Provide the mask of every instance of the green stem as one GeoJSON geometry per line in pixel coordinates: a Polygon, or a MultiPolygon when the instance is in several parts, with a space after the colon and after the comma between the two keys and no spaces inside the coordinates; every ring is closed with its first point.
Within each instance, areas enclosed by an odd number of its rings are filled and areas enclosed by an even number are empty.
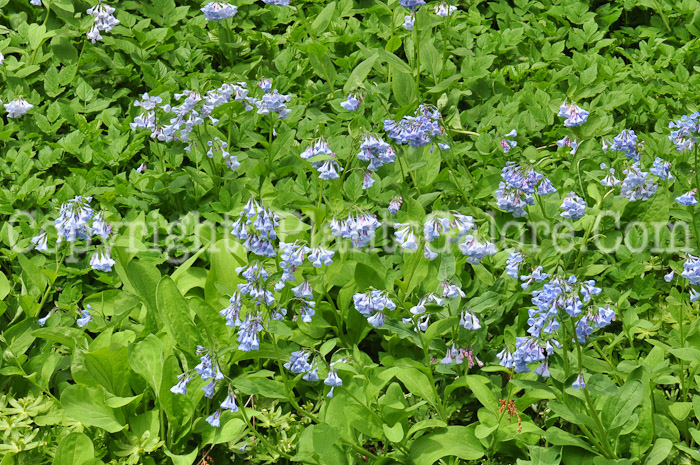
{"type": "Polygon", "coordinates": [[[421,61],[420,55],[419,32],[419,24],[418,20],[420,11],[416,10],[413,30],[412,32],[415,55],[415,69],[416,77],[415,75],[416,89],[419,100],[421,95],[420,88],[421,61]]]}
{"type": "Polygon", "coordinates": [[[437,386],[433,374],[430,362],[430,358],[428,350],[422,331],[418,330],[417,333],[419,337],[423,351],[428,375],[430,384],[432,389],[435,400],[435,406],[437,409],[441,420],[447,422],[447,417],[442,397],[438,395],[437,386]]]}
{"type": "Polygon", "coordinates": [[[274,446],[263,436],[255,429],[250,420],[246,412],[246,406],[241,406],[239,410],[247,426],[254,435],[270,452],[274,451],[286,459],[290,459],[292,457],[274,446]]]}

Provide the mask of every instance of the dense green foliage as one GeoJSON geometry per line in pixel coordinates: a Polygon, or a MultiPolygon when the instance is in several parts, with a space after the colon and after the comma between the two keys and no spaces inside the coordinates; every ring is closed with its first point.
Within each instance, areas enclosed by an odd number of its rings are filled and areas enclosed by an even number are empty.
{"type": "MultiPolygon", "coordinates": [[[[688,280],[681,276],[687,256],[699,254],[698,210],[677,204],[676,198],[698,186],[698,148],[680,153],[669,139],[668,123],[699,109],[700,3],[696,0],[628,0],[619,2],[459,1],[454,15],[438,17],[435,0],[417,10],[412,32],[402,26],[409,11],[394,0],[292,1],[291,7],[241,0],[234,18],[207,22],[198,2],[155,0],[110,2],[119,23],[94,44],[86,36],[95,21],[83,1],[45,0],[40,7],[23,0],[0,0],[0,100],[5,104],[22,97],[34,107],[16,119],[0,107],[0,300],[0,465],[273,463],[346,464],[679,464],[700,462],[700,330],[688,280]],[[306,262],[295,269],[296,281],[275,292],[275,302],[289,311],[284,319],[273,320],[274,305],[244,304],[242,315],[264,314],[259,350],[240,350],[239,333],[219,312],[245,281],[236,269],[259,261],[230,231],[251,197],[279,216],[278,239],[334,249],[333,264],[318,268],[306,262]],[[561,278],[593,279],[602,292],[592,301],[615,309],[615,321],[578,343],[573,319],[564,319],[555,337],[561,344],[548,359],[551,379],[501,366],[497,354],[526,335],[532,291],[506,274],[506,260],[515,250],[524,254],[521,276],[537,266],[561,278]],[[246,82],[250,97],[266,94],[256,83],[264,78],[289,99],[286,119],[247,110],[240,100],[220,104],[191,134],[192,144],[158,141],[148,131],[129,127],[144,110],[133,103],[155,95],[174,107],[185,88],[203,95],[227,83],[246,82]],[[658,156],[671,163],[674,180],[655,180],[658,190],[649,200],[632,202],[599,182],[608,174],[600,163],[616,168],[619,179],[631,164],[620,152],[603,151],[600,139],[611,139],[627,128],[637,132],[643,170],[658,156]],[[528,206],[525,219],[500,209],[495,194],[507,162],[536,167],[558,190],[528,206]],[[496,253],[474,262],[442,235],[434,244],[438,259],[424,259],[423,223],[436,216],[453,219],[455,212],[473,217],[475,237],[495,243],[496,253]],[[109,237],[57,242],[59,207],[76,196],[93,197],[89,205],[112,227],[109,237]],[[393,143],[385,132],[385,121],[412,115],[421,103],[440,111],[443,134],[419,149],[393,143]],[[361,211],[382,222],[371,245],[359,248],[331,234],[330,222],[361,211]],[[210,400],[203,395],[207,381],[194,377],[184,396],[171,392],[180,375],[201,363],[197,346],[207,347],[225,377],[210,400]],[[397,160],[371,173],[375,185],[364,189],[366,163],[356,159],[363,137],[370,132],[393,144],[397,160]],[[352,297],[370,290],[385,291],[396,306],[381,327],[372,327],[352,297]],[[323,180],[301,153],[322,136],[335,154],[310,160],[338,160],[339,179],[323,180]],[[284,368],[294,351],[312,350],[321,376],[315,384],[284,368]],[[466,294],[412,316],[411,310],[429,293],[441,295],[444,281],[459,286],[466,294]],[[587,202],[586,215],[559,228],[562,200],[572,190],[587,202]],[[566,128],[556,113],[565,99],[591,111],[586,123],[566,128]],[[316,314],[303,322],[293,287],[307,280],[312,288],[316,314]],[[397,246],[394,222],[415,224],[418,252],[397,246]],[[208,424],[229,391],[237,397],[238,412],[223,411],[218,428],[208,424]],[[208,143],[217,137],[241,166],[231,170],[219,151],[207,157],[208,143]],[[91,268],[91,256],[108,251],[115,263],[109,273],[91,268]],[[457,345],[470,353],[461,365],[439,363],[457,345]],[[462,310],[477,315],[481,329],[469,330],[459,324],[462,310]],[[515,127],[517,146],[505,154],[500,141],[515,127]],[[351,91],[363,100],[354,113],[341,107],[351,91]],[[46,231],[50,250],[38,251],[31,240],[46,231]],[[343,383],[330,392],[323,379],[335,370],[343,383]],[[555,146],[563,136],[577,137],[578,150],[555,146]],[[404,203],[394,217],[386,208],[398,196],[404,203]],[[571,386],[585,372],[585,389],[571,386]]],[[[280,256],[259,259],[279,282],[280,256]]]]}

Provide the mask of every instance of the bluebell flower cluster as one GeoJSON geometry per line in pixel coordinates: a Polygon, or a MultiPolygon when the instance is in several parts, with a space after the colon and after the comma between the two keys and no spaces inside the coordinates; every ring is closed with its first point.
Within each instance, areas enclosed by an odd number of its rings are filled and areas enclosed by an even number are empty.
{"type": "Polygon", "coordinates": [[[447,350],[446,355],[440,362],[443,365],[449,366],[450,365],[461,365],[466,358],[468,364],[468,368],[472,368],[474,365],[483,366],[483,364],[474,354],[472,349],[468,350],[457,346],[453,343],[451,347],[447,350]]]}
{"type": "Polygon", "coordinates": [[[524,259],[523,255],[519,252],[511,252],[507,260],[506,265],[506,272],[507,276],[515,279],[519,279],[519,269],[524,259]]]}
{"type": "Polygon", "coordinates": [[[411,314],[415,316],[423,314],[427,311],[426,306],[430,304],[441,306],[445,304],[444,300],[433,293],[429,293],[421,298],[418,303],[409,310],[411,314]]]}
{"type": "Polygon", "coordinates": [[[395,233],[395,237],[400,247],[406,250],[415,251],[418,247],[417,238],[410,224],[408,223],[395,223],[394,228],[396,229],[395,233]]]}
{"type": "Polygon", "coordinates": [[[8,103],[4,104],[5,109],[7,113],[8,118],[18,118],[24,115],[34,106],[22,98],[19,98],[8,103]]]}
{"type": "Polygon", "coordinates": [[[255,303],[255,305],[263,305],[270,306],[274,304],[275,300],[273,292],[267,289],[269,274],[260,262],[254,262],[246,266],[237,267],[236,271],[246,282],[237,284],[239,293],[244,296],[249,296],[255,303]]]}
{"type": "Polygon", "coordinates": [[[497,252],[494,244],[490,242],[479,242],[475,236],[469,234],[464,237],[464,242],[459,244],[459,248],[463,254],[467,256],[466,262],[474,265],[479,264],[481,260],[487,256],[493,255],[497,252]]]}
{"type": "Polygon", "coordinates": [[[700,285],[700,259],[699,257],[688,254],[684,263],[684,268],[681,276],[689,281],[691,285],[700,285]]]}
{"type": "Polygon", "coordinates": [[[649,176],[649,173],[642,170],[638,161],[623,171],[626,176],[622,183],[620,197],[627,198],[632,202],[639,200],[646,201],[657,192],[657,186],[649,176]]]}
{"type": "Polygon", "coordinates": [[[30,241],[35,245],[35,249],[38,251],[44,252],[48,250],[48,237],[46,232],[43,232],[38,235],[33,237],[30,241]]]}
{"type": "Polygon", "coordinates": [[[371,171],[376,171],[386,164],[395,162],[396,154],[394,150],[390,145],[380,138],[372,135],[364,136],[360,146],[360,150],[357,155],[358,159],[369,163],[368,168],[371,171]]]}
{"type": "Polygon", "coordinates": [[[319,172],[319,178],[327,180],[340,178],[338,172],[344,170],[338,163],[336,159],[336,154],[329,148],[328,144],[323,138],[319,138],[311,145],[304,150],[299,156],[303,159],[311,161],[312,167],[319,172]]]}
{"type": "MultiPolygon", "coordinates": [[[[76,324],[80,327],[86,327],[92,319],[91,311],[94,311],[90,304],[87,304],[84,309],[79,311],[79,316],[76,320],[76,324]]],[[[58,308],[54,308],[47,313],[44,317],[38,319],[38,323],[42,328],[51,316],[58,310],[58,308]]]]}
{"type": "Polygon", "coordinates": [[[384,129],[388,134],[390,138],[400,145],[407,144],[415,148],[419,148],[429,144],[433,138],[443,134],[443,131],[439,123],[441,116],[437,109],[421,103],[413,116],[404,116],[399,122],[388,119],[384,121],[384,129]]]}
{"type": "Polygon", "coordinates": [[[443,281],[441,284],[443,289],[443,297],[453,299],[459,297],[464,298],[467,296],[462,289],[457,285],[451,283],[447,281],[443,281]]]}
{"type": "Polygon", "coordinates": [[[264,3],[268,5],[281,6],[289,6],[290,4],[290,0],[263,0],[264,3]]]}
{"type": "Polygon", "coordinates": [[[417,10],[419,7],[425,5],[425,0],[399,0],[400,5],[405,8],[409,9],[413,11],[417,10]]]}
{"type": "MultiPolygon", "coordinates": [[[[197,353],[200,357],[200,363],[193,368],[177,376],[177,383],[169,389],[173,394],[180,395],[187,395],[187,385],[195,378],[195,372],[204,381],[211,380],[202,389],[204,396],[210,399],[214,397],[215,391],[218,384],[226,379],[225,375],[221,372],[218,362],[212,352],[202,346],[197,346],[197,353]]],[[[220,417],[223,410],[228,410],[235,413],[239,410],[236,401],[236,397],[229,383],[226,398],[222,401],[217,409],[213,414],[206,418],[207,423],[214,427],[220,427],[220,417]]]]}
{"type": "Polygon", "coordinates": [[[505,348],[498,356],[501,365],[514,370],[517,374],[530,372],[529,363],[541,362],[535,372],[541,376],[549,377],[549,365],[548,358],[556,348],[561,347],[556,338],[556,332],[565,328],[559,318],[566,317],[574,320],[575,336],[579,344],[585,344],[593,331],[609,325],[615,318],[615,311],[608,305],[602,307],[593,305],[593,298],[601,294],[602,289],[596,286],[595,280],[578,281],[573,275],[567,279],[542,273],[540,266],[533,271],[532,276],[523,276],[520,278],[528,283],[522,287],[526,290],[532,282],[545,282],[542,289],[532,291],[532,304],[536,307],[528,309],[528,336],[516,338],[516,344],[514,353],[505,348]]]}
{"type": "Polygon", "coordinates": [[[375,231],[381,224],[374,215],[364,212],[353,215],[351,212],[346,220],[338,220],[333,218],[330,224],[331,231],[334,236],[351,240],[351,246],[361,248],[369,244],[375,236],[375,231]]]}
{"type": "Polygon", "coordinates": [[[291,112],[291,110],[286,107],[286,103],[291,100],[291,95],[285,94],[280,94],[277,89],[272,89],[272,85],[270,79],[263,79],[257,85],[265,92],[261,99],[256,99],[249,96],[246,101],[258,108],[257,113],[263,115],[268,115],[273,113],[277,113],[279,119],[284,119],[288,117],[291,112]]]}
{"type": "Polygon", "coordinates": [[[272,211],[257,203],[258,202],[251,198],[242,211],[238,220],[232,224],[233,229],[231,233],[242,242],[245,248],[256,255],[273,258],[277,255],[273,243],[277,238],[276,228],[279,224],[279,216],[272,211]]]}
{"type": "Polygon", "coordinates": [[[393,215],[394,215],[398,212],[402,205],[403,201],[402,197],[398,196],[393,198],[392,198],[387,209],[393,215]]]}
{"type": "Polygon", "coordinates": [[[404,22],[402,25],[403,28],[409,31],[412,31],[414,27],[415,21],[415,15],[416,14],[412,13],[404,16],[404,22]]]}
{"type": "Polygon", "coordinates": [[[581,218],[585,216],[586,204],[585,200],[571,191],[563,200],[562,204],[560,208],[564,210],[560,215],[565,218],[576,220],[581,218]]]}
{"type": "Polygon", "coordinates": [[[120,23],[120,21],[114,17],[113,12],[114,14],[115,9],[104,3],[100,0],[97,5],[88,9],[86,13],[95,17],[93,26],[87,33],[87,37],[93,44],[103,39],[99,31],[110,32],[114,27],[120,23]]]}
{"type": "Polygon", "coordinates": [[[687,192],[683,194],[675,199],[677,203],[683,206],[694,206],[698,204],[697,193],[695,189],[687,192]]]}
{"type": "Polygon", "coordinates": [[[369,324],[376,328],[381,327],[384,323],[386,317],[385,310],[396,310],[396,305],[388,296],[386,291],[373,290],[363,293],[357,293],[353,295],[353,300],[355,309],[367,318],[369,324]]]}
{"type": "Polygon", "coordinates": [[[566,118],[564,122],[564,127],[575,127],[579,126],[583,124],[587,121],[589,115],[588,111],[584,110],[573,103],[567,104],[566,99],[561,105],[557,116],[564,118],[566,118]]]}
{"type": "Polygon", "coordinates": [[[449,231],[451,228],[451,221],[449,218],[441,217],[433,215],[426,220],[424,224],[424,237],[427,242],[432,242],[436,239],[440,237],[440,233],[449,231]]]}
{"type": "Polygon", "coordinates": [[[576,139],[572,140],[568,137],[570,136],[566,136],[560,140],[556,141],[556,145],[561,148],[569,146],[571,148],[570,153],[571,155],[575,155],[579,145],[576,139]]]}
{"type": "Polygon", "coordinates": [[[615,177],[615,168],[609,168],[605,163],[601,163],[600,168],[603,170],[609,169],[608,173],[600,182],[602,186],[609,187],[614,187],[620,184],[622,182],[615,177]]]}
{"type": "Polygon", "coordinates": [[[612,143],[604,139],[602,145],[604,152],[611,150],[618,151],[624,153],[626,157],[636,162],[640,162],[640,152],[643,146],[643,142],[639,141],[633,130],[623,129],[618,135],[614,137],[612,143]]]}
{"type": "Polygon", "coordinates": [[[460,317],[459,326],[471,331],[475,331],[481,328],[480,323],[478,317],[466,309],[461,312],[460,317]]]}
{"type": "Polygon", "coordinates": [[[90,265],[92,269],[104,272],[111,272],[113,267],[116,263],[111,257],[109,249],[102,249],[104,250],[99,250],[92,256],[90,261],[90,265]]]}
{"type": "Polygon", "coordinates": [[[517,146],[517,141],[506,138],[513,138],[517,137],[517,133],[516,129],[512,129],[508,134],[504,135],[502,139],[500,144],[503,149],[504,153],[508,153],[512,149],[517,146]]]}
{"type": "Polygon", "coordinates": [[[263,327],[263,321],[262,314],[259,312],[247,314],[240,325],[237,338],[238,346],[238,350],[248,352],[259,349],[259,334],[263,327]]]}
{"type": "Polygon", "coordinates": [[[345,110],[353,112],[356,111],[361,103],[360,97],[353,93],[349,93],[347,99],[340,104],[345,110]]]}
{"type": "Polygon", "coordinates": [[[341,359],[330,364],[328,374],[324,381],[324,384],[331,387],[330,391],[327,395],[328,398],[333,398],[335,388],[342,386],[343,382],[341,378],[339,377],[335,368],[335,364],[345,362],[341,359]]]}
{"type": "Polygon", "coordinates": [[[206,21],[218,21],[223,20],[234,17],[237,13],[237,7],[228,3],[214,1],[204,6],[201,10],[204,14],[206,21]]]}
{"type": "Polygon", "coordinates": [[[445,18],[452,15],[457,9],[457,7],[452,5],[448,5],[448,3],[444,1],[434,6],[434,10],[435,14],[441,17],[445,18]]]}
{"type": "Polygon", "coordinates": [[[519,277],[523,282],[520,287],[524,290],[528,290],[529,286],[534,282],[541,283],[548,279],[551,275],[543,272],[543,266],[538,266],[533,269],[530,275],[523,275],[519,277]]]}
{"type": "Polygon", "coordinates": [[[653,166],[650,170],[651,173],[658,177],[662,180],[672,180],[674,176],[670,173],[671,163],[665,161],[659,157],[656,157],[653,163],[653,166]]]}
{"type": "Polygon", "coordinates": [[[531,166],[521,166],[514,162],[508,162],[501,172],[503,181],[499,184],[499,188],[495,192],[498,207],[505,211],[511,212],[516,217],[520,217],[527,216],[525,206],[534,204],[534,195],[547,195],[556,192],[556,190],[549,179],[539,173],[531,166]]]}
{"type": "Polygon", "coordinates": [[[233,156],[226,150],[228,146],[227,142],[219,139],[218,137],[214,137],[214,139],[208,141],[207,145],[209,148],[206,154],[209,158],[213,158],[215,152],[221,152],[222,158],[226,163],[230,170],[235,170],[240,167],[240,163],[235,155],[233,156]]]}
{"type": "Polygon", "coordinates": [[[700,132],[700,112],[695,112],[690,115],[683,115],[680,120],[669,122],[669,128],[674,129],[669,136],[669,140],[675,144],[678,151],[683,152],[692,149],[698,141],[698,135],[700,132]]]}

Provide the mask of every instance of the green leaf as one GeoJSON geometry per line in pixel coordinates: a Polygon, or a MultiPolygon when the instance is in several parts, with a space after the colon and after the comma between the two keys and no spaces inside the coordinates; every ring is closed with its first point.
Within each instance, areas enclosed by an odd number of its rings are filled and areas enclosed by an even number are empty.
{"type": "Polygon", "coordinates": [[[105,397],[105,392],[103,388],[83,385],[81,384],[74,384],[65,388],[61,396],[61,403],[65,411],[66,415],[86,425],[101,428],[111,433],[115,433],[122,430],[125,426],[124,416],[120,410],[111,408],[106,404],[105,397]]]}
{"type": "Polygon", "coordinates": [[[357,65],[350,75],[343,89],[345,93],[348,93],[354,89],[362,86],[368,74],[371,70],[378,57],[379,56],[375,53],[368,58],[357,65]]]}
{"type": "Polygon", "coordinates": [[[87,435],[80,433],[71,433],[63,438],[59,444],[53,463],[53,465],[81,465],[94,458],[94,447],[92,442],[87,435]]]}
{"type": "Polygon", "coordinates": [[[45,24],[31,23],[28,29],[28,33],[30,49],[33,50],[37,49],[41,44],[43,40],[47,37],[47,32],[45,24]]]}
{"type": "Polygon", "coordinates": [[[664,438],[659,438],[655,443],[652,449],[647,456],[646,460],[643,463],[643,465],[657,465],[663,462],[667,458],[673,447],[673,443],[671,440],[664,438]]]}
{"type": "Polygon", "coordinates": [[[481,444],[474,434],[474,428],[470,426],[450,426],[420,437],[411,445],[410,454],[412,460],[415,465],[431,465],[435,463],[443,457],[452,456],[458,457],[464,460],[478,460],[485,454],[481,444]]]}
{"type": "Polygon", "coordinates": [[[406,387],[410,392],[428,401],[434,406],[436,402],[432,386],[427,376],[417,368],[403,367],[398,370],[395,375],[406,387]]]}
{"type": "Polygon", "coordinates": [[[165,276],[160,281],[157,287],[156,294],[156,301],[159,314],[164,323],[165,328],[175,342],[184,350],[188,352],[193,353],[200,341],[199,334],[192,320],[188,303],[182,296],[176,285],[169,276],[165,276]]]}
{"type": "Polygon", "coordinates": [[[417,92],[415,80],[411,74],[402,71],[396,68],[392,74],[392,91],[395,98],[399,105],[403,107],[412,104],[417,97],[417,92]]]}
{"type": "Polygon", "coordinates": [[[163,363],[163,359],[162,344],[159,338],[150,333],[144,340],[129,346],[128,354],[129,364],[134,371],[144,377],[151,387],[156,395],[159,396],[160,388],[162,379],[163,363]]]}
{"type": "Polygon", "coordinates": [[[5,298],[9,293],[11,289],[10,283],[5,275],[1,270],[0,273],[0,300],[4,300],[5,298]]]}
{"type": "Polygon", "coordinates": [[[335,12],[336,2],[331,2],[321,11],[311,25],[311,28],[315,34],[319,34],[325,31],[330,23],[334,13],[335,12]]]}
{"type": "Polygon", "coordinates": [[[360,291],[364,291],[371,288],[382,290],[385,289],[385,285],[384,280],[378,272],[373,268],[363,263],[357,263],[354,274],[355,281],[360,291]]]}
{"type": "Polygon", "coordinates": [[[604,424],[608,425],[608,428],[613,429],[623,426],[629,420],[632,413],[637,406],[642,402],[643,390],[642,384],[638,381],[628,381],[619,391],[617,395],[608,399],[605,404],[602,413],[602,419],[604,424]]]}

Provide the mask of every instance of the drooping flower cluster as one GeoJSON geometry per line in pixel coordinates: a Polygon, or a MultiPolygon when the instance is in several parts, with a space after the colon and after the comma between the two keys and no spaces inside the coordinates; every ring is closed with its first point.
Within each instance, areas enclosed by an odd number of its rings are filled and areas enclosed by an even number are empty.
{"type": "Polygon", "coordinates": [[[319,172],[319,178],[326,180],[335,179],[339,178],[338,171],[343,171],[336,159],[336,154],[329,148],[328,144],[323,138],[319,138],[311,145],[304,150],[300,155],[302,159],[311,161],[312,167],[319,172]]]}
{"type": "Polygon", "coordinates": [[[504,153],[508,153],[511,149],[517,146],[517,141],[506,138],[513,138],[517,137],[517,133],[516,129],[512,129],[509,133],[504,135],[502,139],[500,144],[503,149],[504,153]]]}
{"type": "Polygon", "coordinates": [[[86,33],[87,37],[93,44],[103,39],[99,31],[109,32],[117,25],[121,22],[113,16],[115,9],[104,3],[100,0],[97,5],[88,9],[87,14],[95,16],[93,27],[86,33]]]}
{"type": "MultiPolygon", "coordinates": [[[[87,304],[85,309],[79,310],[79,316],[76,320],[76,324],[80,327],[87,327],[88,323],[93,320],[91,312],[93,309],[90,304],[87,304]]],[[[43,317],[38,319],[38,323],[41,327],[45,326],[46,322],[59,308],[55,308],[50,310],[48,314],[43,317]]]]}
{"type": "MultiPolygon", "coordinates": [[[[96,213],[90,205],[93,197],[83,197],[79,195],[62,204],[59,211],[59,216],[54,222],[58,237],[56,243],[59,244],[64,241],[71,242],[78,240],[88,240],[95,236],[99,237],[105,242],[111,234],[111,227],[104,220],[104,215],[102,211],[96,213]]],[[[90,264],[93,269],[109,273],[116,262],[111,258],[109,249],[98,249],[90,260],[90,264]]],[[[42,232],[31,239],[37,250],[44,252],[48,251],[48,236],[46,232],[42,232]]]]}
{"type": "Polygon", "coordinates": [[[396,309],[396,305],[388,296],[386,291],[373,290],[362,293],[357,293],[353,295],[353,300],[355,309],[367,318],[369,324],[376,328],[380,327],[384,324],[386,317],[384,311],[387,310],[391,311],[396,309]]]}
{"type": "Polygon", "coordinates": [[[268,115],[273,113],[277,113],[279,119],[284,119],[288,117],[291,112],[291,110],[286,107],[286,102],[291,101],[291,95],[280,94],[278,89],[272,89],[272,82],[268,79],[263,79],[257,85],[265,92],[261,99],[257,99],[252,97],[247,97],[247,102],[258,108],[257,113],[261,115],[268,115]]]}
{"type": "Polygon", "coordinates": [[[506,275],[517,280],[519,276],[519,269],[524,259],[523,255],[519,251],[510,253],[506,263],[506,275]]]}
{"type": "Polygon", "coordinates": [[[585,200],[571,191],[563,200],[562,204],[560,208],[564,210],[560,215],[565,218],[576,220],[581,218],[585,216],[586,204],[585,200]]]}
{"type": "Polygon", "coordinates": [[[626,176],[622,183],[621,190],[621,197],[627,198],[632,202],[639,200],[646,201],[657,192],[657,186],[649,176],[649,173],[642,170],[638,161],[631,166],[622,171],[626,176]]]}
{"type": "Polygon", "coordinates": [[[402,205],[403,201],[402,197],[398,196],[393,198],[392,199],[387,208],[390,213],[394,215],[398,212],[402,205]]]}
{"type": "MultiPolygon", "coordinates": [[[[232,98],[246,105],[246,110],[252,110],[245,82],[240,82],[235,84],[225,83],[218,88],[208,91],[204,96],[188,89],[174,95],[176,100],[182,100],[181,104],[173,106],[162,103],[161,97],[152,97],[147,93],[143,93],[141,101],[135,100],[134,106],[143,108],[145,111],[134,119],[130,126],[132,130],[147,129],[151,131],[151,138],[164,142],[170,142],[178,140],[186,143],[190,142],[190,135],[196,126],[203,125],[208,118],[214,126],[220,121],[212,116],[213,111],[218,107],[229,102],[232,98]]],[[[189,152],[191,148],[190,144],[184,149],[189,152]]]]}
{"type": "Polygon", "coordinates": [[[574,127],[579,126],[583,124],[587,121],[589,115],[588,111],[584,110],[573,103],[567,104],[566,99],[561,105],[557,116],[564,118],[566,118],[564,122],[564,127],[574,127]]]}
{"type": "Polygon", "coordinates": [[[384,165],[395,162],[396,154],[393,148],[387,143],[380,138],[372,135],[368,135],[363,138],[360,147],[360,151],[357,155],[358,159],[369,163],[368,168],[371,171],[376,171],[384,165]]]}
{"type": "Polygon", "coordinates": [[[242,211],[238,220],[233,223],[231,233],[242,242],[245,248],[256,255],[274,258],[276,253],[273,243],[277,238],[277,234],[275,229],[279,224],[279,216],[271,210],[266,208],[251,198],[242,211]]]}
{"type": "Polygon", "coordinates": [[[404,16],[404,22],[402,25],[403,28],[409,31],[412,31],[414,27],[415,21],[415,13],[412,12],[411,14],[407,15],[404,16]]]}
{"type": "Polygon", "coordinates": [[[700,258],[692,255],[688,254],[684,263],[684,269],[681,276],[689,281],[691,285],[695,285],[696,286],[700,285],[700,258]]]}
{"type": "Polygon", "coordinates": [[[639,153],[643,147],[643,142],[638,140],[638,138],[633,130],[623,129],[618,135],[614,137],[612,143],[604,139],[602,146],[605,153],[608,149],[616,151],[623,152],[627,158],[631,159],[636,162],[640,161],[640,155],[639,153]]]}
{"type": "Polygon", "coordinates": [[[227,142],[221,140],[217,137],[213,137],[215,139],[209,140],[207,144],[209,148],[206,155],[210,158],[214,158],[214,152],[221,152],[223,158],[226,162],[227,166],[232,170],[236,170],[240,167],[240,163],[236,156],[232,156],[226,149],[228,146],[227,142]]]}
{"type": "Polygon", "coordinates": [[[471,368],[476,365],[482,367],[484,363],[477,358],[472,349],[465,349],[457,346],[453,343],[451,347],[447,351],[446,356],[439,362],[443,365],[461,365],[466,358],[468,368],[471,368]]]}
{"type": "Polygon", "coordinates": [[[670,173],[671,163],[665,161],[659,157],[656,157],[653,163],[653,166],[650,170],[651,173],[658,177],[662,180],[672,180],[674,176],[670,173]]]}
{"type": "Polygon", "coordinates": [[[560,140],[556,141],[556,145],[561,148],[566,147],[571,147],[570,154],[574,156],[578,148],[578,141],[575,139],[571,140],[569,136],[566,136],[560,140]]]}
{"type": "Polygon", "coordinates": [[[415,251],[418,247],[417,238],[411,227],[410,223],[395,223],[394,226],[396,230],[395,235],[397,241],[401,248],[406,250],[415,251]]]}
{"type": "Polygon", "coordinates": [[[444,1],[434,6],[435,14],[441,17],[445,18],[452,15],[457,9],[457,7],[452,5],[448,5],[448,3],[444,1]]]}
{"type": "Polygon", "coordinates": [[[284,367],[291,372],[295,374],[303,374],[304,381],[315,382],[319,380],[318,373],[318,367],[308,361],[308,359],[311,355],[311,353],[306,351],[301,350],[293,352],[292,353],[289,361],[284,364],[284,367]]]}
{"type": "Polygon", "coordinates": [[[360,97],[353,93],[349,93],[347,99],[340,104],[345,110],[353,112],[357,110],[362,101],[360,97]]]}
{"type": "Polygon", "coordinates": [[[677,121],[673,121],[669,122],[669,128],[674,129],[669,136],[669,140],[675,144],[678,151],[681,152],[692,149],[698,141],[698,135],[700,132],[700,112],[695,112],[690,115],[684,115],[677,121]]]}
{"type": "Polygon", "coordinates": [[[419,148],[431,143],[432,138],[442,135],[443,131],[439,123],[441,116],[437,109],[428,105],[421,104],[415,112],[413,116],[405,116],[399,121],[390,120],[388,119],[384,121],[384,129],[388,134],[390,138],[400,145],[407,144],[415,148],[419,148]]]}
{"type": "Polygon", "coordinates": [[[351,240],[351,246],[361,248],[369,244],[375,236],[375,231],[382,224],[374,216],[366,212],[361,212],[353,215],[351,212],[346,220],[338,220],[333,218],[330,224],[331,231],[334,236],[351,240]]]}
{"type": "Polygon", "coordinates": [[[206,21],[218,21],[223,20],[234,17],[237,13],[237,7],[228,3],[221,3],[223,2],[214,1],[204,6],[201,10],[204,14],[206,21]]]}
{"type": "MultiPolygon", "coordinates": [[[[502,366],[512,369],[517,373],[526,373],[530,371],[528,364],[541,362],[535,372],[544,378],[549,376],[549,357],[556,348],[561,348],[557,338],[575,336],[575,340],[580,344],[585,344],[593,331],[609,325],[615,318],[615,311],[608,305],[602,307],[593,304],[593,297],[600,295],[602,291],[593,280],[579,282],[573,275],[566,279],[555,276],[543,285],[542,289],[533,291],[532,303],[535,307],[528,310],[528,330],[529,336],[517,337],[514,352],[505,349],[497,355],[502,366]],[[573,319],[575,335],[566,336],[558,333],[568,331],[569,327],[559,320],[563,317],[573,319]],[[588,303],[588,309],[584,308],[588,303]]],[[[521,279],[528,281],[528,286],[532,281],[543,282],[551,276],[542,272],[539,266],[531,276],[522,276],[521,279]]]]}
{"type": "Polygon", "coordinates": [[[614,187],[620,184],[622,182],[615,177],[615,168],[609,168],[605,163],[601,163],[600,168],[604,170],[607,169],[609,170],[608,174],[600,181],[601,185],[608,187],[614,187]]]}
{"type": "Polygon", "coordinates": [[[680,196],[675,199],[677,203],[683,206],[694,206],[698,204],[696,188],[692,190],[687,192],[680,196]]]}
{"type": "Polygon", "coordinates": [[[503,181],[499,183],[499,188],[495,192],[498,207],[505,211],[512,212],[515,217],[520,217],[527,216],[526,206],[535,204],[533,195],[547,195],[556,192],[550,180],[539,173],[531,166],[521,166],[515,162],[510,161],[502,170],[502,177],[503,181]]]}
{"type": "Polygon", "coordinates": [[[34,106],[22,98],[19,98],[15,100],[5,104],[4,105],[8,118],[18,118],[24,115],[34,106]]]}
{"type": "Polygon", "coordinates": [[[487,256],[496,254],[495,244],[487,241],[483,242],[479,242],[477,238],[471,234],[467,234],[463,243],[459,244],[459,248],[467,257],[466,262],[475,265],[480,263],[482,259],[487,256]]]}
{"type": "Polygon", "coordinates": [[[281,6],[289,6],[290,4],[290,0],[263,0],[264,3],[268,5],[281,6]]]}
{"type": "Polygon", "coordinates": [[[409,9],[413,11],[417,10],[419,7],[425,5],[425,0],[399,0],[400,5],[405,8],[409,9]]]}
{"type": "MultiPolygon", "coordinates": [[[[202,346],[197,346],[197,353],[200,357],[200,363],[193,368],[179,375],[178,375],[176,384],[170,388],[170,392],[177,395],[187,395],[187,385],[195,378],[195,372],[204,381],[211,380],[202,389],[204,396],[211,400],[214,397],[215,391],[218,384],[227,378],[220,369],[219,364],[214,353],[202,346]]],[[[205,420],[213,427],[219,427],[222,410],[228,410],[232,412],[238,412],[238,407],[236,401],[236,397],[230,384],[229,384],[226,397],[220,404],[216,411],[205,420]]]]}

